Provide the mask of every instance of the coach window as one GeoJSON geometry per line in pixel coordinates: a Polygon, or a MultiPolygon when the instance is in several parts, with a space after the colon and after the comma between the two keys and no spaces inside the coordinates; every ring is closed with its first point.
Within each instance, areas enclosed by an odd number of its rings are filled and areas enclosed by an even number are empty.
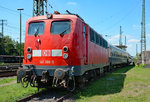
{"type": "Polygon", "coordinates": [[[105,40],[105,48],[107,48],[107,42],[105,40]]]}
{"type": "Polygon", "coordinates": [[[71,22],[69,21],[53,21],[51,25],[51,34],[61,34],[59,35],[64,34],[69,34],[71,31],[71,22]]]}
{"type": "Polygon", "coordinates": [[[111,56],[114,56],[113,52],[111,52],[111,56]]]}
{"type": "Polygon", "coordinates": [[[103,46],[105,49],[105,40],[103,40],[103,46]]]}
{"type": "Polygon", "coordinates": [[[102,39],[102,46],[104,47],[105,42],[103,38],[102,39]]]}
{"type": "Polygon", "coordinates": [[[84,25],[83,30],[83,36],[85,39],[86,35],[86,27],[84,25]]]}
{"type": "Polygon", "coordinates": [[[93,32],[91,28],[90,31],[90,41],[93,41],[93,32]]]}
{"type": "Polygon", "coordinates": [[[100,45],[99,44],[99,37],[97,33],[96,34],[96,44],[100,45]]]}
{"type": "Polygon", "coordinates": [[[90,30],[90,41],[95,42],[95,34],[93,30],[91,28],[90,30]]]}
{"type": "Polygon", "coordinates": [[[99,35],[99,46],[101,46],[101,42],[100,44],[101,40],[101,37],[99,35]]]}
{"type": "Polygon", "coordinates": [[[28,33],[30,35],[42,35],[44,33],[45,23],[43,22],[33,22],[29,24],[29,28],[28,33]]]}
{"type": "Polygon", "coordinates": [[[102,38],[100,36],[100,46],[102,46],[102,38]]]}
{"type": "Polygon", "coordinates": [[[104,47],[105,49],[106,47],[106,42],[105,40],[104,47]]]}
{"type": "Polygon", "coordinates": [[[105,39],[105,48],[107,48],[107,43],[105,39]]]}
{"type": "Polygon", "coordinates": [[[96,43],[96,32],[94,31],[93,30],[94,34],[94,43],[96,43]]]}

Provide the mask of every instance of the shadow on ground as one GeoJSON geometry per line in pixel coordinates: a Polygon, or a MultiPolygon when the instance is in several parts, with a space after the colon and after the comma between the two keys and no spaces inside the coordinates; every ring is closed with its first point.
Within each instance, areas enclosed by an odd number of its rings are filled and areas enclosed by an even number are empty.
{"type": "Polygon", "coordinates": [[[150,64],[149,64],[144,67],[145,68],[150,68],[150,64]]]}
{"type": "Polygon", "coordinates": [[[89,97],[97,95],[106,95],[111,94],[118,93],[123,89],[124,85],[124,81],[126,77],[126,72],[127,72],[133,68],[135,66],[130,66],[126,67],[118,69],[112,73],[109,73],[103,77],[94,82],[90,83],[92,84],[87,87],[81,90],[76,91],[76,99],[78,99],[82,96],[85,97],[89,97]]]}

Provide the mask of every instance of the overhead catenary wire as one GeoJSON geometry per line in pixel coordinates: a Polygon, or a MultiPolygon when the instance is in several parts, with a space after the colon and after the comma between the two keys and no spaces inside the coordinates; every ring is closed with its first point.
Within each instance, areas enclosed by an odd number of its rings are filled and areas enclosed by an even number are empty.
{"type": "Polygon", "coordinates": [[[59,9],[55,3],[54,0],[50,0],[50,1],[49,0],[47,0],[50,5],[49,6],[52,7],[53,11],[61,11],[59,9]],[[51,1],[51,2],[50,2],[51,1]]]}
{"type": "MultiPolygon", "coordinates": [[[[16,25],[11,23],[8,23],[6,26],[4,32],[5,30],[5,35],[8,36],[9,36],[14,39],[17,39],[15,38],[13,37],[18,37],[19,33],[19,28],[20,30],[19,25],[18,27],[16,23],[16,25]],[[6,29],[7,29],[7,30],[6,31],[6,29]],[[18,32],[17,33],[17,31],[18,31],[18,32]]],[[[19,14],[20,13],[16,10],[14,10],[5,6],[0,5],[1,12],[2,11],[6,11],[2,13],[8,13],[12,15],[18,16],[19,14]]],[[[31,17],[31,15],[24,13],[22,13],[24,16],[31,17]]],[[[22,33],[23,31],[23,35],[25,35],[25,30],[23,29],[22,33]]],[[[23,37],[22,37],[23,39],[25,38],[23,37]]],[[[23,28],[25,28],[24,26],[23,28]]]]}
{"type": "MultiPolygon", "coordinates": [[[[14,13],[20,14],[19,13],[19,12],[6,7],[0,5],[0,8],[5,9],[14,13]]],[[[31,17],[31,15],[25,13],[21,13],[26,16],[31,17]]]]}
{"type": "MultiPolygon", "coordinates": [[[[13,36],[11,35],[16,36],[15,34],[19,35],[20,34],[19,31],[19,27],[14,26],[7,24],[6,28],[5,26],[6,29],[5,30],[6,34],[11,36],[13,36]],[[16,31],[16,29],[17,29],[17,30],[16,31]]],[[[25,29],[23,29],[22,33],[23,31],[23,35],[25,35],[25,29]]]]}
{"type": "MultiPolygon", "coordinates": [[[[19,33],[19,30],[20,29],[19,26],[16,25],[15,24],[9,23],[6,25],[6,29],[4,30],[7,36],[10,36],[11,37],[14,38],[14,36],[16,37],[16,36],[18,36],[19,33]],[[18,32],[16,30],[18,30],[18,32]],[[6,30],[6,29],[8,29],[6,30]],[[11,29],[12,29],[12,30],[11,29]],[[16,34],[17,34],[17,35],[16,34]],[[13,36],[12,36],[13,35],[13,36]]],[[[6,13],[12,14],[18,16],[19,12],[11,9],[0,5],[0,8],[5,10],[6,13]]],[[[29,17],[31,17],[31,16],[25,13],[22,13],[24,15],[29,17]]],[[[25,30],[23,29],[22,33],[23,32],[23,35],[25,35],[25,30]]],[[[25,28],[24,26],[23,28],[25,28]]],[[[24,36],[23,39],[24,39],[24,36]]]]}
{"type": "MultiPolygon", "coordinates": [[[[15,30],[18,29],[19,30],[21,28],[7,24],[6,26],[10,28],[15,30]]],[[[23,29],[23,32],[25,32],[25,29],[23,29]]]]}
{"type": "MultiPolygon", "coordinates": [[[[14,29],[11,29],[7,27],[6,28],[5,30],[7,30],[7,33],[4,35],[9,36],[13,39],[15,39],[16,42],[19,38],[19,36],[20,32],[18,31],[19,32],[12,30],[14,29]]],[[[22,38],[24,42],[25,37],[23,35],[22,38]]],[[[25,34],[24,30],[22,34],[25,35],[25,34]]]]}
{"type": "MultiPolygon", "coordinates": [[[[9,21],[8,24],[14,27],[19,28],[20,31],[20,27],[16,24],[9,21]]],[[[21,26],[24,28],[25,28],[25,26],[21,26]]]]}
{"type": "MultiPolygon", "coordinates": [[[[122,17],[114,23],[106,28],[102,30],[102,32],[107,31],[106,33],[110,33],[110,29],[111,30],[119,24],[120,26],[120,23],[124,21],[126,19],[132,14],[135,14],[133,12],[138,9],[137,8],[138,6],[136,5],[140,3],[139,2],[134,6],[132,7],[134,8],[132,8],[122,17]]],[[[106,22],[107,22],[107,21],[106,20],[106,22]]]]}
{"type": "Polygon", "coordinates": [[[52,5],[48,2],[48,6],[54,11],[55,11],[52,5]]]}

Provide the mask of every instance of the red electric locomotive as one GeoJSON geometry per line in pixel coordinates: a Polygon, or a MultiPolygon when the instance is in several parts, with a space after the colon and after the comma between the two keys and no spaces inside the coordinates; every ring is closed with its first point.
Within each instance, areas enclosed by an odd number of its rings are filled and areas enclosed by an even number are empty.
{"type": "Polygon", "coordinates": [[[110,66],[109,59],[109,50],[107,41],[99,34],[92,29],[89,25],[85,23],[83,19],[77,15],[73,14],[62,14],[56,13],[58,14],[48,14],[45,16],[41,16],[33,17],[27,21],[26,25],[25,38],[24,57],[23,64],[23,68],[18,70],[18,80],[22,82],[23,87],[27,87],[30,82],[31,86],[40,88],[41,87],[57,87],[62,86],[66,88],[71,91],[73,91],[77,85],[83,85],[87,81],[96,76],[101,74],[110,69],[109,64],[110,66]]]}

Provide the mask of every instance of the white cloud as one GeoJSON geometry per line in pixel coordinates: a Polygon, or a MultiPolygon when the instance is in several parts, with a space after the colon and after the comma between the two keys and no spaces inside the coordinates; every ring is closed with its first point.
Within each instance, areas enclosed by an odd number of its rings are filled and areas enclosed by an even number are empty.
{"type": "Polygon", "coordinates": [[[150,37],[150,34],[148,34],[146,35],[150,37]]]}
{"type": "Polygon", "coordinates": [[[134,29],[140,30],[139,29],[142,27],[139,25],[135,25],[134,23],[133,28],[134,29]]]}
{"type": "MultiPolygon", "coordinates": [[[[134,24],[133,27],[133,29],[141,30],[141,25],[138,25],[134,24]]],[[[147,22],[146,27],[149,27],[150,25],[150,23],[148,23],[147,22]]]]}
{"type": "Polygon", "coordinates": [[[150,51],[150,46],[148,46],[147,49],[148,50],[150,51]]]}
{"type": "Polygon", "coordinates": [[[130,51],[131,53],[133,46],[134,48],[133,44],[128,44],[127,47],[128,51],[130,51]]]}
{"type": "Polygon", "coordinates": [[[74,5],[74,6],[78,4],[75,2],[67,2],[67,5],[74,5]]]}
{"type": "Polygon", "coordinates": [[[108,43],[109,41],[112,45],[113,44],[119,43],[119,39],[120,35],[119,34],[117,35],[112,36],[108,39],[108,43]]]}
{"type": "Polygon", "coordinates": [[[127,44],[128,48],[132,48],[133,46],[133,44],[128,44],[128,46],[127,44]]]}
{"type": "Polygon", "coordinates": [[[149,23],[147,24],[146,25],[146,26],[150,26],[150,23],[149,23]]]}
{"type": "Polygon", "coordinates": [[[119,33],[118,35],[115,35],[111,38],[119,38],[120,37],[119,33]]]}
{"type": "Polygon", "coordinates": [[[136,51],[135,53],[136,49],[136,45],[132,44],[128,44],[127,47],[127,52],[129,52],[132,56],[136,56],[135,55],[136,51]]]}
{"type": "Polygon", "coordinates": [[[124,35],[127,37],[125,38],[130,38],[134,36],[128,35],[124,35]]]}
{"type": "Polygon", "coordinates": [[[136,39],[132,39],[128,40],[128,42],[140,42],[140,40],[136,39]]]}

